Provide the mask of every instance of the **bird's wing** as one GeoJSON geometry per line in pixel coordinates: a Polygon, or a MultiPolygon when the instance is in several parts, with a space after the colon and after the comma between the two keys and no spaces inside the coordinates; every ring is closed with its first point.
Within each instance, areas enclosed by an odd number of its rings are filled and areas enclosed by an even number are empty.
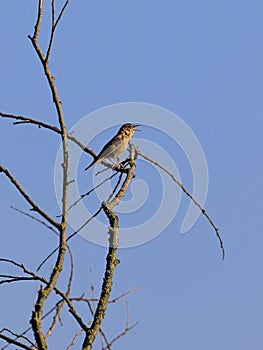
{"type": "Polygon", "coordinates": [[[123,148],[123,144],[124,144],[122,139],[113,138],[113,139],[108,142],[103,148],[99,154],[98,157],[100,159],[110,158],[114,158],[114,155],[118,155],[118,149],[123,148]]]}
{"type": "Polygon", "coordinates": [[[87,170],[91,167],[99,163],[105,159],[108,158],[115,158],[119,156],[123,153],[124,153],[127,147],[128,142],[118,135],[111,139],[102,149],[96,158],[85,170],[87,170]]]}

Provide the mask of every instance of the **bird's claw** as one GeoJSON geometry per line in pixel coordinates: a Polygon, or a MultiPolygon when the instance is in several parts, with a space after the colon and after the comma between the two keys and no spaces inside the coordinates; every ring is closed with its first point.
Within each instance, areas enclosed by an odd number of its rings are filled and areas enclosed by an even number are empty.
{"type": "Polygon", "coordinates": [[[113,170],[116,170],[125,169],[125,165],[121,162],[121,163],[114,164],[112,167],[113,170]]]}

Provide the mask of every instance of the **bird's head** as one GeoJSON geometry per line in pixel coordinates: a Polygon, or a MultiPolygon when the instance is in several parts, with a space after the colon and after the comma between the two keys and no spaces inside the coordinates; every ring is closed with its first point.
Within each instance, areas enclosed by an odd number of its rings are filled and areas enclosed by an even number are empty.
{"type": "Polygon", "coordinates": [[[124,134],[130,137],[132,137],[135,132],[135,131],[139,131],[141,130],[135,128],[141,125],[136,124],[126,123],[127,124],[123,124],[119,130],[119,134],[120,133],[124,134]]]}

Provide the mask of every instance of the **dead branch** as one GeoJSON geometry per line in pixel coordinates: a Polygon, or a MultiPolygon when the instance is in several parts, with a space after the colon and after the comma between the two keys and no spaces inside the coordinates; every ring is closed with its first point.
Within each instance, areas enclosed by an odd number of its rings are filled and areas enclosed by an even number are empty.
{"type": "Polygon", "coordinates": [[[63,6],[56,20],[55,19],[55,0],[52,0],[51,5],[52,8],[51,13],[51,32],[48,47],[45,57],[46,62],[48,62],[51,52],[52,44],[53,46],[54,37],[57,25],[59,24],[59,22],[61,19],[65,10],[69,3],[69,0],[66,1],[63,6]]]}
{"type": "MultiPolygon", "coordinates": [[[[61,130],[57,127],[43,122],[35,119],[22,116],[16,115],[0,112],[0,116],[3,118],[12,119],[18,120],[19,121],[13,123],[14,125],[23,124],[30,124],[38,126],[40,128],[44,128],[52,131],[58,134],[61,134],[61,130]]],[[[68,133],[67,135],[68,139],[75,143],[77,145],[85,152],[89,154],[95,158],[96,156],[95,152],[93,151],[85,145],[79,140],[75,137],[74,137],[72,133],[68,133]]]]}
{"type": "MultiPolygon", "coordinates": [[[[108,300],[108,304],[113,303],[115,303],[122,298],[135,291],[142,289],[142,287],[135,287],[114,298],[115,299],[110,299],[108,300]]],[[[85,298],[83,295],[79,297],[71,297],[70,300],[73,301],[93,302],[98,302],[99,300],[100,299],[93,297],[89,298],[85,298]]]]}
{"type": "MultiPolygon", "coordinates": [[[[4,262],[12,265],[17,267],[22,270],[25,274],[31,276],[35,280],[41,281],[44,285],[48,286],[50,284],[50,280],[45,279],[47,278],[42,277],[27,269],[24,264],[19,263],[11,259],[1,258],[0,257],[0,262],[4,262]]],[[[85,324],[75,309],[74,306],[69,298],[59,289],[55,286],[52,290],[64,300],[65,300],[69,308],[69,311],[76,320],[83,330],[87,330],[87,328],[85,324]]],[[[45,289],[42,289],[42,287],[39,289],[44,293],[45,289]]]]}
{"type": "MultiPolygon", "coordinates": [[[[5,335],[0,333],[0,338],[6,341],[7,343],[16,345],[17,346],[23,349],[30,350],[32,350],[32,347],[30,347],[23,343],[9,337],[5,335]]],[[[36,348],[33,350],[37,350],[36,348]]]]}
{"type": "MultiPolygon", "coordinates": [[[[48,311],[43,315],[42,320],[42,321],[46,318],[55,310],[56,310],[57,306],[61,303],[63,299],[61,300],[54,305],[56,306],[54,306],[48,311]]],[[[20,334],[19,333],[15,339],[16,340],[20,338],[21,337],[22,337],[30,331],[33,329],[30,327],[27,328],[27,329],[20,334]]],[[[1,348],[1,350],[4,350],[11,344],[7,345],[1,348]]]]}
{"type": "MultiPolygon", "coordinates": [[[[88,219],[74,232],[66,239],[67,242],[77,234],[90,222],[102,211],[102,207],[101,207],[88,219]]],[[[39,271],[41,268],[46,262],[59,248],[59,246],[53,250],[41,263],[38,267],[36,271],[39,271]]]]}
{"type": "Polygon", "coordinates": [[[95,311],[93,321],[91,325],[86,332],[86,335],[82,346],[82,350],[91,350],[94,341],[100,328],[101,328],[101,324],[104,318],[111,290],[113,279],[114,271],[116,266],[118,265],[119,261],[116,257],[118,245],[118,234],[119,222],[118,217],[113,210],[114,207],[117,206],[124,196],[134,176],[134,171],[136,166],[134,162],[134,151],[130,151],[132,156],[126,177],[121,187],[115,196],[112,200],[107,202],[103,202],[102,205],[103,210],[107,217],[110,225],[109,230],[109,247],[107,256],[106,261],[106,265],[104,277],[102,285],[101,290],[100,298],[95,311]]]}
{"type": "Polygon", "coordinates": [[[191,200],[200,210],[201,212],[206,218],[209,222],[213,228],[219,241],[221,250],[222,252],[222,260],[224,260],[225,256],[225,251],[223,241],[219,232],[219,228],[215,225],[213,221],[206,211],[199,203],[184,186],[172,173],[158,162],[152,159],[146,155],[141,152],[138,147],[135,147],[136,149],[137,154],[146,160],[155,165],[161,169],[171,177],[172,179],[182,190],[191,200]]]}
{"type": "MultiPolygon", "coordinates": [[[[60,317],[61,312],[66,304],[66,300],[64,299],[60,302],[62,303],[57,304],[56,312],[53,318],[52,324],[51,324],[45,337],[47,339],[53,332],[60,317]]],[[[72,252],[69,246],[68,247],[67,245],[70,258],[70,267],[71,265],[69,279],[66,293],[65,294],[65,295],[68,299],[70,294],[73,278],[74,268],[74,261],[72,252]]]]}
{"type": "MultiPolygon", "coordinates": [[[[53,318],[53,321],[45,337],[46,340],[53,332],[59,318],[62,310],[66,304],[66,302],[63,298],[62,301],[56,305],[56,312],[53,318]]],[[[64,294],[68,297],[69,296],[73,278],[74,266],[73,255],[70,247],[67,244],[68,253],[69,251],[70,261],[70,266],[71,266],[69,278],[67,292],[64,294]]],[[[58,235],[58,233],[53,227],[48,225],[43,221],[19,209],[12,206],[11,207],[11,208],[20,213],[34,220],[43,225],[49,229],[57,235],[58,235]]],[[[0,275],[0,277],[5,277],[9,279],[0,281],[0,284],[8,283],[26,280],[32,280],[35,278],[31,277],[10,276],[4,275],[0,275]]]]}
{"type": "MultiPolygon", "coordinates": [[[[69,162],[68,143],[66,127],[62,108],[62,104],[55,84],[55,79],[50,70],[47,57],[43,53],[38,42],[38,38],[41,27],[43,10],[43,0],[39,0],[39,8],[34,32],[33,36],[28,36],[42,65],[43,70],[48,82],[48,83],[56,109],[61,137],[63,151],[62,174],[62,216],[59,228],[59,246],[57,258],[48,282],[43,290],[41,287],[38,292],[38,296],[32,313],[31,322],[32,327],[37,345],[41,349],[46,350],[47,348],[46,340],[42,328],[42,320],[44,304],[49,295],[54,289],[63,266],[67,246],[66,239],[66,234],[68,214],[68,190],[69,162]]],[[[48,54],[49,56],[52,47],[53,37],[55,29],[53,27],[48,54]]],[[[55,14],[52,12],[53,24],[55,14]]],[[[60,18],[61,18],[64,10],[62,10],[60,18]]]]}
{"type": "Polygon", "coordinates": [[[43,221],[28,213],[11,205],[10,208],[16,211],[21,214],[26,216],[39,223],[55,233],[57,236],[58,234],[58,233],[53,227],[49,225],[44,221],[43,221]]]}
{"type": "Polygon", "coordinates": [[[73,209],[71,208],[77,205],[82,199],[88,196],[98,188],[102,186],[105,183],[110,180],[117,175],[117,172],[113,173],[113,174],[102,181],[97,185],[87,192],[81,195],[80,198],[79,198],[73,203],[69,206],[69,210],[73,209]]]}
{"type": "Polygon", "coordinates": [[[83,330],[82,329],[77,333],[75,334],[71,342],[67,347],[66,350],[70,350],[74,345],[77,338],[82,334],[83,330]]]}
{"type": "Polygon", "coordinates": [[[14,176],[4,167],[0,164],[0,172],[3,172],[6,176],[11,182],[23,197],[31,206],[33,211],[37,212],[40,215],[46,220],[53,226],[59,229],[60,229],[61,225],[52,218],[43,210],[39,207],[27,193],[18,182],[14,176]]]}
{"type": "Polygon", "coordinates": [[[35,344],[27,337],[22,334],[22,335],[17,334],[11,330],[6,328],[5,328],[1,330],[0,333],[7,332],[11,334],[11,335],[17,337],[13,340],[16,340],[20,338],[24,339],[26,341],[32,346],[35,348],[35,344]]]}
{"type": "Polygon", "coordinates": [[[130,321],[130,317],[128,305],[128,300],[126,297],[126,303],[125,301],[126,309],[126,324],[124,330],[119,334],[111,340],[109,344],[106,344],[106,347],[103,347],[102,350],[110,350],[112,345],[118,340],[122,337],[126,335],[129,331],[136,327],[139,323],[138,321],[136,322],[132,325],[131,326],[129,325],[130,321]]]}

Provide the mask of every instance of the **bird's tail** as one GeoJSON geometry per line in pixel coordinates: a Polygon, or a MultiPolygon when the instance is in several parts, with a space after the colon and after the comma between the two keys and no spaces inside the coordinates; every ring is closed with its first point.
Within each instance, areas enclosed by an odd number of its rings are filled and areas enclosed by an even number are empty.
{"type": "Polygon", "coordinates": [[[85,172],[86,171],[90,168],[101,162],[101,159],[95,159],[89,166],[85,168],[85,172]]]}

